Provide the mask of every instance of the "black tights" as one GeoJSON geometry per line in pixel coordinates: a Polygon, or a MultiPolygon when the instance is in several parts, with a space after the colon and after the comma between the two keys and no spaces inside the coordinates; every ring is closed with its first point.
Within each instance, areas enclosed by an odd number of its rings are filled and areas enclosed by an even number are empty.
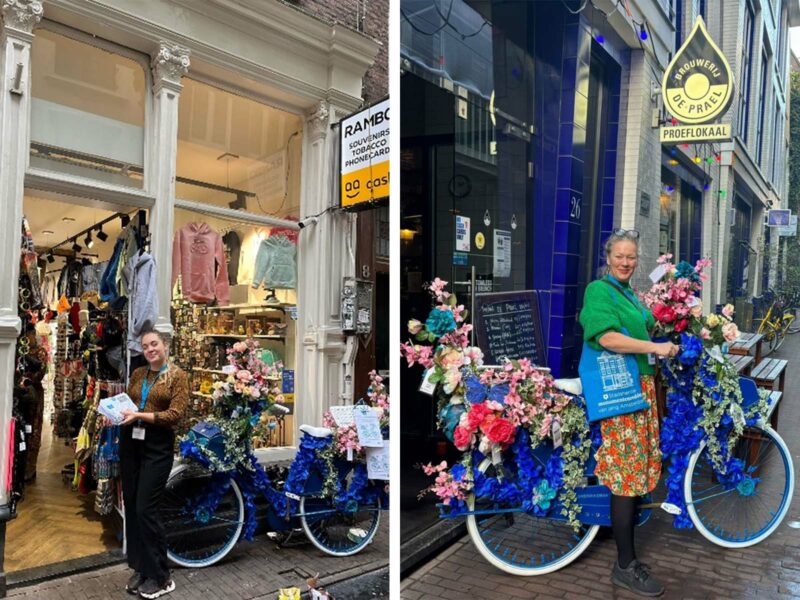
{"type": "Polygon", "coordinates": [[[631,497],[611,495],[611,513],[612,531],[616,542],[618,553],[618,560],[620,567],[624,568],[628,567],[631,562],[636,559],[634,544],[635,512],[638,500],[638,497],[631,497]]]}

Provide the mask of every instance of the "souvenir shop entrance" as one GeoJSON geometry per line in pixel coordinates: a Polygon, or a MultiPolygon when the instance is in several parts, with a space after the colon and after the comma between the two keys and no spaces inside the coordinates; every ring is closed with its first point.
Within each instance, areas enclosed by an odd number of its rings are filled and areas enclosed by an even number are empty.
{"type": "Polygon", "coordinates": [[[13,473],[13,495],[17,502],[17,518],[8,523],[5,548],[5,567],[11,581],[21,582],[39,577],[43,567],[59,562],[65,571],[89,560],[93,565],[122,557],[122,522],[118,486],[117,442],[114,429],[98,427],[95,408],[98,399],[124,391],[129,364],[136,365],[137,357],[128,355],[126,335],[130,312],[143,307],[133,298],[145,279],[135,277],[153,262],[148,252],[147,211],[69,198],[29,189],[25,192],[19,303],[22,330],[17,343],[13,412],[18,440],[13,473]],[[128,265],[134,268],[135,274],[122,268],[128,265]]]}

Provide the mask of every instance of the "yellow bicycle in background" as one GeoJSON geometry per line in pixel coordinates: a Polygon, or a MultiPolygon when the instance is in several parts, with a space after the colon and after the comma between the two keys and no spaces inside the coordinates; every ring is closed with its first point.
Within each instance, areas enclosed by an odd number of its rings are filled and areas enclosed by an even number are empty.
{"type": "Polygon", "coordinates": [[[767,346],[766,354],[779,349],[785,340],[786,335],[800,331],[800,326],[791,327],[796,319],[794,303],[788,303],[782,294],[778,294],[773,290],[769,289],[759,298],[753,298],[754,307],[770,305],[763,317],[754,319],[754,324],[758,323],[757,333],[763,335],[767,346]]]}

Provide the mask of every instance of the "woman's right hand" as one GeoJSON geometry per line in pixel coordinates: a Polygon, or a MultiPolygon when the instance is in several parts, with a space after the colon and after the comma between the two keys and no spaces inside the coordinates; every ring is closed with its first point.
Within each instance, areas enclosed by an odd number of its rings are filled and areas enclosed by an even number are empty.
{"type": "Polygon", "coordinates": [[[670,342],[663,342],[659,343],[653,343],[653,352],[660,358],[669,358],[675,356],[680,350],[679,346],[670,342]]]}

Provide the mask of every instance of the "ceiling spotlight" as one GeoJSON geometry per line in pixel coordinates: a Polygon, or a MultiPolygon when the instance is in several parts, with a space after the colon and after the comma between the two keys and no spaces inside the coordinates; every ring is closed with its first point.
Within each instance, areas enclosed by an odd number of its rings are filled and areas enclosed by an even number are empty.
{"type": "Polygon", "coordinates": [[[53,235],[54,233],[54,231],[52,230],[46,229],[42,231],[42,235],[53,235]]]}
{"type": "Polygon", "coordinates": [[[89,232],[85,238],[84,243],[87,248],[92,248],[94,244],[94,240],[92,239],[91,232],[89,232]]]}
{"type": "Polygon", "coordinates": [[[53,254],[47,254],[46,257],[48,263],[53,264],[55,261],[55,256],[54,258],[53,254]]]}
{"type": "Polygon", "coordinates": [[[108,234],[106,234],[103,230],[101,225],[96,235],[97,238],[101,241],[105,242],[108,238],[108,234]]]}
{"type": "Polygon", "coordinates": [[[130,222],[130,217],[126,214],[121,214],[120,217],[121,221],[121,225],[123,228],[128,226],[130,222]]]}
{"type": "Polygon", "coordinates": [[[81,251],[82,247],[77,243],[77,241],[76,239],[73,243],[72,247],[71,247],[73,251],[77,253],[81,251]]]}

